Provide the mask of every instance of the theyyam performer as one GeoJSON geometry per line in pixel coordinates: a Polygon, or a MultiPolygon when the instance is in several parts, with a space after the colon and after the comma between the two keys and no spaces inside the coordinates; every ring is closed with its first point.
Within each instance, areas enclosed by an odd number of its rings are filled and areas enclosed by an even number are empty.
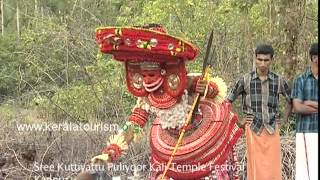
{"type": "Polygon", "coordinates": [[[128,91],[137,98],[137,102],[122,129],[115,135],[111,136],[101,154],[91,159],[93,164],[99,161],[116,163],[117,159],[125,155],[130,141],[138,141],[143,134],[147,122],[150,123],[149,141],[151,150],[150,163],[151,167],[163,167],[161,168],[151,168],[148,179],[154,180],[161,179],[175,179],[179,180],[196,179],[238,179],[238,172],[216,167],[223,165],[238,165],[234,146],[242,133],[242,129],[238,128],[236,124],[238,116],[230,111],[231,105],[224,100],[227,89],[225,82],[220,78],[211,76],[212,70],[206,65],[203,73],[188,73],[186,69],[186,63],[194,61],[199,51],[196,46],[180,38],[168,35],[162,26],[155,24],[135,27],[108,27],[98,28],[96,32],[96,40],[102,53],[112,54],[114,59],[123,63],[126,71],[126,80],[128,91]],[[156,119],[149,118],[150,114],[156,114],[156,119]],[[189,166],[193,168],[178,168],[180,164],[185,167],[189,166]]]}

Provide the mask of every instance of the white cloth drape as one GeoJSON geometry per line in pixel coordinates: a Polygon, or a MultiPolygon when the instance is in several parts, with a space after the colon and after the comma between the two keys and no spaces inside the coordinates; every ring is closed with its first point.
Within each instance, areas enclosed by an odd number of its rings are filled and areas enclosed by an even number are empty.
{"type": "Polygon", "coordinates": [[[296,180],[318,180],[318,133],[296,133],[296,180]]]}

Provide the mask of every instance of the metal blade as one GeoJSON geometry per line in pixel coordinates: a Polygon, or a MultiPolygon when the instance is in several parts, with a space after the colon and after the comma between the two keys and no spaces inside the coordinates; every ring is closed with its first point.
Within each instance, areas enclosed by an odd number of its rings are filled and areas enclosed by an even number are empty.
{"type": "Polygon", "coordinates": [[[209,60],[208,59],[208,64],[206,65],[210,65],[208,66],[213,67],[214,65],[214,60],[213,62],[214,58],[215,54],[214,55],[215,51],[215,47],[214,45],[211,49],[211,54],[209,60]]]}
{"type": "MultiPolygon", "coordinates": [[[[213,30],[212,30],[209,37],[207,45],[205,57],[203,62],[202,73],[202,77],[204,76],[205,70],[208,65],[208,61],[211,48],[213,39],[213,30]]],[[[199,112],[199,108],[198,108],[199,106],[200,96],[197,100],[195,107],[195,108],[192,113],[191,123],[194,122],[196,114],[202,112],[199,112]]]]}
{"type": "Polygon", "coordinates": [[[207,68],[208,62],[209,57],[212,44],[213,38],[213,30],[212,30],[209,37],[207,45],[206,52],[203,63],[202,71],[202,75],[204,75],[205,70],[206,66],[207,68]]]}

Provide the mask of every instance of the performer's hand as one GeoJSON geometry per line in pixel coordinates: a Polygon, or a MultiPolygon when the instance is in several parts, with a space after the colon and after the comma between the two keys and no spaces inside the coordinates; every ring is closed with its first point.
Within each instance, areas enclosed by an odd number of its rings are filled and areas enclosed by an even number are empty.
{"type": "MultiPolygon", "coordinates": [[[[94,157],[88,162],[85,164],[91,164],[91,166],[96,166],[94,167],[100,166],[104,168],[99,168],[100,169],[107,169],[104,167],[108,167],[110,165],[109,160],[109,155],[107,154],[103,154],[94,157]]],[[[92,180],[96,179],[95,177],[97,172],[93,171],[93,172],[88,171],[84,169],[82,169],[80,173],[79,173],[75,179],[78,180],[92,180]]],[[[97,169],[97,168],[93,168],[93,169],[97,169]]]]}
{"type": "Polygon", "coordinates": [[[199,79],[197,82],[196,87],[196,93],[200,93],[202,96],[204,94],[207,84],[208,84],[207,81],[199,79]]]}
{"type": "Polygon", "coordinates": [[[105,165],[109,166],[112,165],[111,161],[108,154],[103,154],[96,156],[91,159],[91,164],[98,165],[105,165]]]}
{"type": "Polygon", "coordinates": [[[77,175],[76,180],[94,180],[94,178],[91,173],[83,171],[77,175]]]}

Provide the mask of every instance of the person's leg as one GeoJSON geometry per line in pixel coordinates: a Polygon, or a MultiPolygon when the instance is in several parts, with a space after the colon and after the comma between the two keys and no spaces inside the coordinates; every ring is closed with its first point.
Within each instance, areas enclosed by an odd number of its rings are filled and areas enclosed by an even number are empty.
{"type": "Polygon", "coordinates": [[[266,129],[263,129],[262,133],[260,134],[259,149],[259,155],[257,156],[259,160],[259,164],[257,168],[257,173],[260,177],[256,180],[282,180],[281,156],[280,135],[278,126],[276,129],[274,133],[273,134],[269,134],[266,129]],[[268,169],[267,171],[265,170],[268,169]]]}
{"type": "Polygon", "coordinates": [[[247,180],[282,180],[281,175],[282,177],[281,171],[280,138],[279,131],[277,128],[274,134],[269,134],[264,128],[261,133],[258,135],[250,130],[248,126],[246,130],[247,146],[248,153],[247,156],[247,180]]]}
{"type": "Polygon", "coordinates": [[[305,133],[307,149],[308,161],[309,170],[310,180],[318,180],[318,134],[316,133],[305,133]]]}
{"type": "Polygon", "coordinates": [[[254,152],[253,148],[254,146],[252,134],[255,133],[251,131],[249,124],[246,124],[245,127],[246,144],[246,148],[247,166],[247,179],[250,180],[254,179],[253,169],[254,163],[254,152]]]}
{"type": "Polygon", "coordinates": [[[296,180],[304,180],[308,179],[308,175],[307,166],[305,146],[304,135],[303,133],[296,133],[296,170],[296,180]]]}

